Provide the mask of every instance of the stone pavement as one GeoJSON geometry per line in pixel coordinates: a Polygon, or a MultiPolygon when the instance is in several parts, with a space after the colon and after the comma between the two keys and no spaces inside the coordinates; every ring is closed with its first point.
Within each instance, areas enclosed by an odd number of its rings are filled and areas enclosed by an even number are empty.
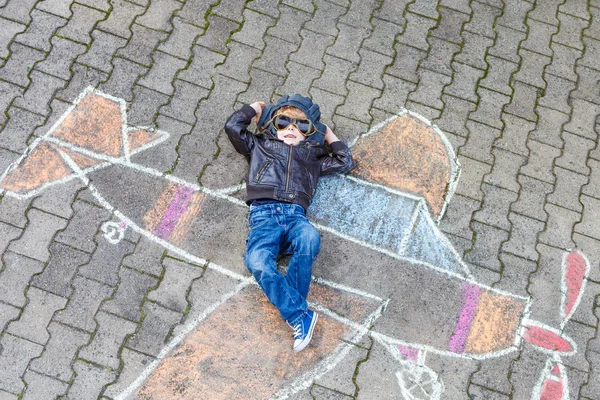
{"type": "MultiPolygon", "coordinates": [[[[206,188],[217,189],[239,184],[247,165],[226,140],[222,127],[227,116],[239,105],[257,100],[272,102],[285,93],[309,95],[321,105],[323,119],[343,140],[352,141],[405,108],[433,122],[447,135],[462,166],[460,179],[439,227],[464,259],[476,283],[532,299],[529,317],[571,339],[578,348],[570,357],[541,352],[528,342],[502,356],[479,359],[428,354],[423,363],[444,382],[440,399],[539,399],[546,362],[553,357],[568,392],[555,393],[549,399],[600,399],[600,151],[598,147],[600,104],[600,2],[596,0],[282,0],[0,0],[0,175],[39,138],[47,134],[89,86],[126,103],[126,124],[169,133],[164,141],[132,158],[137,164],[206,188]],[[569,321],[561,311],[570,295],[561,279],[564,250],[577,248],[588,257],[591,267],[580,302],[569,321]]],[[[255,358],[276,372],[267,381],[250,363],[231,371],[234,355],[248,350],[239,342],[258,343],[291,334],[280,326],[252,286],[211,314],[205,310],[232,290],[238,282],[209,268],[212,261],[248,276],[241,265],[245,234],[244,207],[224,208],[194,196],[202,210],[203,229],[193,231],[207,243],[199,259],[186,257],[130,228],[122,241],[112,245],[102,229],[119,220],[118,213],[106,208],[80,179],[72,179],[22,198],[0,194],[0,399],[111,399],[136,398],[264,398],[272,395],[302,399],[410,399],[401,389],[396,372],[405,367],[372,335],[355,335],[337,342],[330,338],[348,328],[323,317],[324,332],[305,356],[294,356],[289,349],[280,349],[275,360],[255,358]],[[153,386],[144,381],[149,365],[164,359],[166,350],[174,348],[176,357],[190,360],[196,350],[175,343],[195,321],[205,321],[191,334],[209,356],[166,381],[153,386]],[[257,303],[269,322],[262,325],[246,307],[257,303]],[[198,382],[205,383],[202,397],[185,391],[198,382]],[[244,316],[252,327],[247,329],[227,316],[244,316]],[[173,390],[167,394],[159,391],[161,383],[173,390]],[[341,355],[332,363],[329,353],[341,355]],[[341,342],[345,351],[334,353],[341,342]]],[[[323,247],[316,268],[342,271],[343,263],[356,265],[375,283],[389,279],[376,273],[395,260],[323,234],[323,247]]],[[[141,196],[156,199],[171,189],[114,168],[108,178],[93,174],[89,179],[116,197],[128,182],[141,196]]],[[[356,316],[375,307],[366,301],[334,296],[315,284],[314,299],[344,299],[336,307],[356,316]]],[[[437,303],[446,306],[445,285],[417,280],[415,292],[445,292],[437,303]]],[[[58,168],[31,172],[31,185],[57,178],[58,168]]],[[[129,212],[145,214],[136,197],[124,206],[129,212]]],[[[427,319],[411,331],[429,333],[427,319]]],[[[392,301],[402,302],[403,293],[395,293],[392,301]]]]}

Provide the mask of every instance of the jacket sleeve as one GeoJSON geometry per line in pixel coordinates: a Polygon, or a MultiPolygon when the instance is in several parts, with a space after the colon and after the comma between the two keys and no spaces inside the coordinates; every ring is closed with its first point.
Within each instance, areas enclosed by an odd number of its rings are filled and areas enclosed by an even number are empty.
{"type": "Polygon", "coordinates": [[[237,152],[245,156],[248,161],[250,160],[250,156],[251,150],[254,144],[254,137],[252,133],[246,129],[250,124],[252,119],[256,114],[255,110],[250,105],[244,105],[242,108],[234,112],[228,119],[224,128],[227,135],[237,152]]]}
{"type": "Polygon", "coordinates": [[[341,141],[337,141],[330,144],[332,154],[326,154],[321,159],[321,175],[326,175],[336,173],[345,173],[351,170],[355,166],[355,162],[353,161],[351,151],[347,144],[341,141]]]}

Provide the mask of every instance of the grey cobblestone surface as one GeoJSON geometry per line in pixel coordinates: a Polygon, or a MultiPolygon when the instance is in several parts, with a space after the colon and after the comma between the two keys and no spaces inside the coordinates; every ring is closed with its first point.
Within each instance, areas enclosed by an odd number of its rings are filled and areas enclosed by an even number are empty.
{"type": "MultiPolygon", "coordinates": [[[[570,399],[600,399],[600,227],[600,118],[600,2],[580,0],[283,0],[108,0],[0,0],[0,175],[37,137],[45,134],[88,85],[125,100],[128,123],[166,131],[172,135],[164,144],[132,157],[135,162],[211,188],[238,184],[247,167],[232,149],[222,131],[224,120],[235,107],[258,100],[270,102],[291,91],[310,96],[320,104],[323,118],[345,141],[354,139],[405,107],[430,119],[448,136],[463,170],[440,227],[464,258],[477,282],[532,299],[531,318],[560,330],[577,342],[577,354],[562,358],[569,378],[570,399]],[[579,308],[568,325],[560,326],[560,264],[564,250],[579,247],[591,261],[591,270],[579,308]]],[[[177,259],[163,247],[129,230],[125,239],[114,246],[103,237],[102,223],[115,219],[76,179],[21,200],[0,194],[0,399],[117,399],[185,326],[236,286],[236,281],[212,270],[177,259]]],[[[438,372],[446,385],[441,399],[529,399],[548,357],[526,344],[510,355],[484,360],[427,358],[427,364],[438,372]]],[[[379,344],[368,341],[353,348],[331,372],[313,381],[296,399],[369,399],[402,398],[395,373],[400,367],[379,344]]],[[[231,249],[227,259],[244,254],[241,247],[231,249]]]]}

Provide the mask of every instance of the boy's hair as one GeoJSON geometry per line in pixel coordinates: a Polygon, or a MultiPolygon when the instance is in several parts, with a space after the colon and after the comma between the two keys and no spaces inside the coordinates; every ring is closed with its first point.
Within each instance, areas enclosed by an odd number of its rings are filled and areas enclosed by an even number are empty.
{"type": "Polygon", "coordinates": [[[296,107],[292,106],[284,106],[275,111],[274,115],[272,116],[274,117],[278,115],[283,114],[292,118],[300,119],[304,119],[308,120],[309,119],[303,111],[296,107]]]}

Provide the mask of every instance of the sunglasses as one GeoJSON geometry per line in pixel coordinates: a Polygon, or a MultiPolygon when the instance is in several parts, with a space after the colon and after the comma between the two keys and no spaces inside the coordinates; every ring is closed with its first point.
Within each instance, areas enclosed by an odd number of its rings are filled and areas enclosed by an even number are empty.
{"type": "Polygon", "coordinates": [[[273,124],[276,130],[282,130],[287,128],[291,124],[295,126],[302,135],[306,137],[310,136],[316,132],[316,128],[310,120],[304,119],[300,119],[292,118],[284,114],[280,114],[274,117],[273,124]]]}

